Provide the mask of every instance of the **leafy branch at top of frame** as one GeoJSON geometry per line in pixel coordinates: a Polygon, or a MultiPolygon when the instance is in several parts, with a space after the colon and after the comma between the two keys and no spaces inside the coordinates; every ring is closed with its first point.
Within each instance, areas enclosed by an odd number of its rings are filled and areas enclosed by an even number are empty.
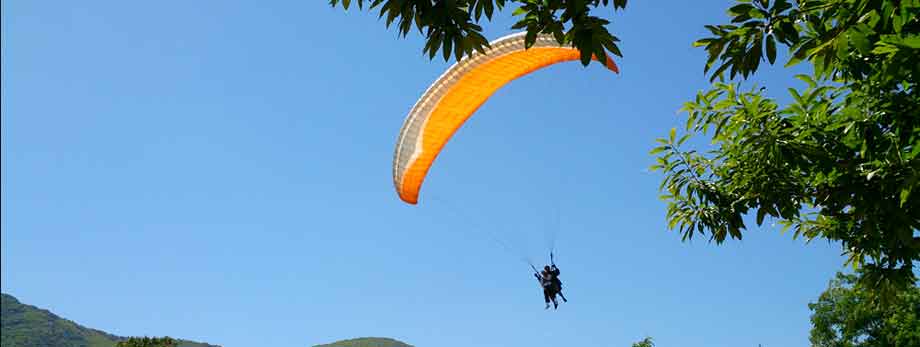
{"type": "Polygon", "coordinates": [[[594,55],[601,64],[606,63],[607,52],[616,56],[623,56],[617,44],[620,40],[606,29],[610,21],[591,14],[599,8],[613,5],[614,9],[624,9],[628,0],[423,0],[329,0],[330,5],[334,7],[340,4],[346,10],[355,2],[359,9],[379,9],[379,18],[386,18],[387,28],[394,24],[404,38],[415,27],[427,40],[422,52],[432,59],[440,52],[444,60],[448,61],[452,56],[459,61],[475,52],[483,53],[490,46],[488,40],[482,34],[482,27],[478,24],[483,19],[492,20],[494,14],[513,2],[519,5],[512,15],[522,17],[511,29],[526,29],[525,46],[529,49],[535,42],[538,34],[552,35],[560,45],[567,45],[581,51],[580,62],[587,67],[594,55]]]}

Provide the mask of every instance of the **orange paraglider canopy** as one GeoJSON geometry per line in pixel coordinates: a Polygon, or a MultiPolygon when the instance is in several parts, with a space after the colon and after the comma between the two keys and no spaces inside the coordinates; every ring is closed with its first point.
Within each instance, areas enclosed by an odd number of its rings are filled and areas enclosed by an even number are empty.
{"type": "MultiPolygon", "coordinates": [[[[498,39],[490,43],[491,47],[482,54],[477,53],[453,65],[428,88],[409,113],[401,129],[394,154],[393,169],[394,184],[400,198],[407,203],[416,204],[422,183],[431,165],[443,147],[462,124],[496,91],[510,81],[544,67],[558,63],[580,59],[580,51],[573,48],[561,46],[550,36],[540,35],[529,49],[525,49],[525,33],[521,32],[498,39]]],[[[619,74],[618,67],[608,55],[605,63],[609,70],[619,74]]]]}

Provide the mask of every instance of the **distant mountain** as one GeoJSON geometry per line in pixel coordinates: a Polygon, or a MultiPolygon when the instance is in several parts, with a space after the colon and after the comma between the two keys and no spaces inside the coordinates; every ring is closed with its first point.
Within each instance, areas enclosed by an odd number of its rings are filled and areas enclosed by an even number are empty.
{"type": "Polygon", "coordinates": [[[327,344],[317,345],[313,347],[415,347],[400,341],[388,338],[364,337],[365,338],[348,339],[327,344]]]}
{"type": "MultiPolygon", "coordinates": [[[[125,337],[117,336],[98,330],[84,327],[72,321],[60,317],[49,311],[21,303],[13,296],[6,294],[0,294],[2,307],[0,314],[0,347],[114,347],[116,343],[128,339],[125,337]]],[[[184,340],[179,340],[179,347],[221,347],[214,345],[184,340]]]]}

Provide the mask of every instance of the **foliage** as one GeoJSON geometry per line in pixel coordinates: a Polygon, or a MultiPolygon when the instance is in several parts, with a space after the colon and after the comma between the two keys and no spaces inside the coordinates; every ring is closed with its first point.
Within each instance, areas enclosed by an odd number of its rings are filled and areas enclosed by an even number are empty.
{"type": "Polygon", "coordinates": [[[142,337],[131,337],[124,341],[121,341],[116,344],[116,347],[177,347],[177,341],[168,336],[160,338],[154,337],[155,338],[146,337],[140,338],[142,337]]]}
{"type": "Polygon", "coordinates": [[[686,135],[678,137],[675,129],[650,153],[659,155],[653,169],[666,173],[661,188],[668,203],[667,219],[670,229],[677,227],[685,240],[699,233],[720,244],[728,237],[741,240],[747,213],[755,214],[759,226],[767,216],[778,219],[785,229],[794,228],[794,237],[819,238],[841,242],[850,265],[868,270],[860,280],[879,288],[891,283],[903,287],[915,281],[913,262],[920,261],[920,190],[918,184],[920,165],[920,95],[917,85],[920,68],[920,0],[743,0],[729,9],[731,24],[705,26],[714,35],[695,42],[710,54],[703,70],[719,81],[681,108],[688,114],[686,135]],[[788,88],[793,100],[785,106],[765,95],[766,88],[741,89],[741,83],[725,83],[726,72],[730,78],[754,76],[761,62],[775,63],[778,47],[789,49],[787,67],[806,61],[814,67],[812,74],[796,76],[808,85],[803,89],[788,88]],[[689,147],[686,141],[694,135],[710,137],[710,146],[689,147]]]}
{"type": "Polygon", "coordinates": [[[636,342],[632,344],[632,347],[654,347],[654,344],[651,337],[645,337],[643,340],[636,342]]]}
{"type": "MultiPolygon", "coordinates": [[[[440,50],[445,61],[449,60],[452,52],[458,62],[464,55],[469,56],[475,51],[484,52],[484,47],[489,47],[488,41],[482,34],[482,27],[478,24],[482,19],[491,20],[496,10],[502,10],[508,2],[520,5],[512,14],[522,17],[511,29],[527,29],[526,48],[530,47],[535,41],[538,33],[551,34],[559,44],[567,44],[582,51],[581,62],[586,66],[590,63],[592,54],[596,56],[602,64],[606,62],[606,50],[617,56],[622,56],[616,43],[620,40],[605,28],[610,21],[590,14],[599,7],[613,4],[614,9],[624,9],[628,0],[437,0],[356,0],[358,7],[363,10],[365,4],[369,9],[380,8],[378,19],[385,16],[388,29],[394,22],[403,38],[411,31],[413,24],[426,38],[426,44],[423,50],[432,59],[440,50]]],[[[347,10],[353,1],[347,0],[330,0],[330,5],[334,7],[341,2],[342,7],[347,10]]]]}
{"type": "Polygon", "coordinates": [[[109,334],[98,330],[87,328],[58,316],[49,311],[20,303],[17,299],[10,295],[0,294],[2,310],[0,314],[0,346],[7,347],[59,346],[64,347],[103,347],[128,346],[160,346],[183,347],[217,347],[208,344],[182,340],[174,340],[165,338],[173,341],[172,345],[155,344],[151,345],[123,345],[118,343],[125,341],[144,340],[136,338],[126,338],[109,334]]]}
{"type": "Polygon", "coordinates": [[[397,340],[388,338],[370,337],[365,337],[363,338],[358,338],[339,341],[328,344],[318,345],[313,347],[413,347],[413,346],[397,340]]]}
{"type": "Polygon", "coordinates": [[[893,302],[882,302],[870,293],[872,289],[863,287],[858,284],[857,275],[846,275],[838,273],[825,292],[820,295],[818,302],[808,304],[813,313],[811,319],[813,325],[810,335],[812,345],[818,347],[897,347],[920,346],[920,288],[915,284],[897,292],[893,302]]]}

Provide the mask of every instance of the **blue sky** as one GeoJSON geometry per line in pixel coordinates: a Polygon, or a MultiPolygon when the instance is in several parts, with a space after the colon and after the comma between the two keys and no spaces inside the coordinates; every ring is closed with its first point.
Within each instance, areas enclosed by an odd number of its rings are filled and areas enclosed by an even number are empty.
{"type": "MultiPolygon", "coordinates": [[[[392,189],[390,170],[393,146],[402,120],[420,94],[450,63],[422,56],[423,40],[415,31],[403,40],[372,13],[331,9],[325,0],[260,2],[237,1],[81,2],[3,1],[2,13],[2,291],[88,326],[121,335],[167,335],[232,346],[309,346],[357,336],[389,336],[420,346],[626,346],[650,334],[660,346],[808,346],[808,302],[814,300],[843,262],[838,246],[821,240],[806,244],[769,226],[749,230],[744,239],[717,246],[702,239],[684,243],[664,225],[665,204],[657,199],[660,175],[647,172],[655,139],[684,121],[676,110],[708,83],[701,70],[706,57],[690,43],[706,34],[702,25],[724,21],[728,1],[631,2],[625,12],[605,11],[613,21],[610,29],[622,39],[621,75],[573,63],[557,65],[524,77],[499,90],[461,130],[437,160],[423,188],[420,206],[402,204],[392,189]],[[520,254],[542,259],[548,236],[553,234],[569,302],[554,313],[544,311],[540,292],[520,254]]],[[[799,85],[786,70],[768,67],[756,78],[783,99],[786,87],[799,85]]],[[[509,34],[513,22],[508,8],[486,27],[489,39],[509,34]]]]}

